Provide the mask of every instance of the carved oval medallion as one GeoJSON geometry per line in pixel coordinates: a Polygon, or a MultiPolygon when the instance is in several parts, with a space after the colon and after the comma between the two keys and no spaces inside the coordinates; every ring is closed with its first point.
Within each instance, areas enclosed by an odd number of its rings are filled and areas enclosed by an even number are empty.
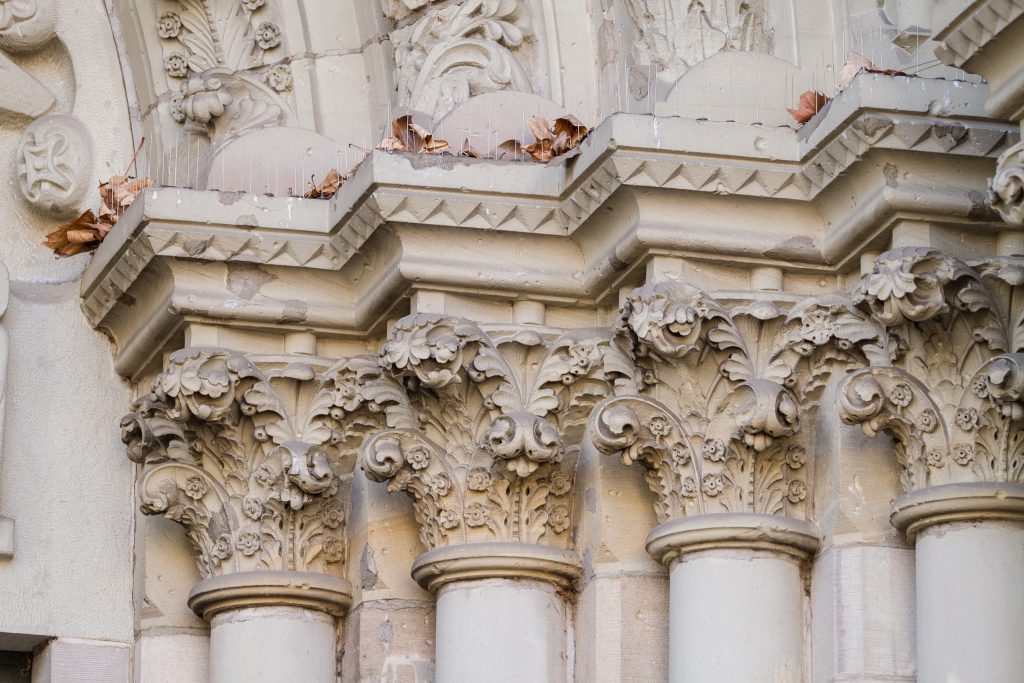
{"type": "Polygon", "coordinates": [[[76,118],[66,115],[50,115],[37,120],[28,126],[24,131],[16,153],[17,175],[19,186],[23,195],[29,203],[42,210],[57,215],[63,215],[75,212],[88,189],[92,168],[92,151],[89,133],[76,118]]]}

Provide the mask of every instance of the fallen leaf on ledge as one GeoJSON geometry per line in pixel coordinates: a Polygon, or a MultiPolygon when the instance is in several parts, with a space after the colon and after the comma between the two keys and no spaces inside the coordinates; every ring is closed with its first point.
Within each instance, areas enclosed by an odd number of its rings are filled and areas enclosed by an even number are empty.
{"type": "Polygon", "coordinates": [[[53,250],[58,257],[67,257],[92,251],[96,249],[113,226],[113,222],[99,221],[92,210],[87,210],[74,221],[62,224],[54,231],[47,235],[43,245],[53,250]]]}
{"type": "Polygon", "coordinates": [[[317,185],[315,181],[315,176],[311,176],[310,189],[302,195],[302,198],[317,199],[331,199],[336,193],[343,183],[346,178],[335,169],[332,168],[327,174],[321,184],[317,185]]]}
{"type": "Polygon", "coordinates": [[[796,109],[787,109],[787,112],[800,124],[804,124],[825,107],[829,100],[824,94],[814,91],[806,91],[800,97],[798,105],[796,109]]]}

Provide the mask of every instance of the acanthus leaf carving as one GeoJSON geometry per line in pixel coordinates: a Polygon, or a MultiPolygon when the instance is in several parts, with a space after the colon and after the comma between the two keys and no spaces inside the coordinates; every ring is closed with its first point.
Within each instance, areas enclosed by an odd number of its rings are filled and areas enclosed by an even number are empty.
{"type": "Polygon", "coordinates": [[[1021,396],[1024,391],[1022,305],[1014,291],[1024,280],[1024,257],[996,257],[971,265],[931,249],[904,247],[879,256],[874,271],[864,277],[856,295],[863,305],[898,341],[899,351],[888,362],[878,361],[846,378],[840,388],[840,414],[845,423],[859,424],[869,437],[884,431],[893,437],[896,457],[902,468],[902,483],[906,492],[948,482],[1022,482],[1024,443],[1020,428],[1024,413],[1021,396]]]}
{"type": "Polygon", "coordinates": [[[529,54],[525,49],[532,34],[528,8],[515,0],[466,0],[438,9],[430,9],[412,25],[392,31],[391,38],[395,46],[396,74],[400,103],[438,118],[474,95],[504,90],[532,92],[533,88],[527,69],[529,54]]]}
{"type": "Polygon", "coordinates": [[[630,350],[644,380],[637,395],[606,400],[591,418],[591,438],[602,453],[621,454],[625,463],[641,462],[648,484],[657,497],[655,509],[662,521],[705,512],[750,512],[762,514],[803,516],[808,496],[807,451],[802,424],[814,415],[822,388],[837,370],[889,355],[891,346],[883,328],[855,308],[851,299],[836,295],[806,299],[783,310],[776,302],[759,294],[741,305],[728,306],[692,286],[675,282],[653,282],[633,292],[623,304],[618,333],[630,350]]]}
{"type": "Polygon", "coordinates": [[[372,357],[349,358],[323,370],[306,362],[287,363],[277,359],[257,359],[221,349],[195,348],[173,353],[164,373],[153,381],[153,392],[139,399],[121,425],[129,457],[143,466],[140,481],[142,511],[151,514],[162,514],[184,525],[195,548],[200,569],[204,576],[261,568],[325,572],[346,558],[344,489],[348,486],[360,443],[367,434],[385,427],[409,427],[413,420],[401,388],[383,374],[372,357]]]}
{"type": "Polygon", "coordinates": [[[482,541],[541,543],[566,548],[573,505],[572,482],[579,445],[589,411],[603,398],[633,384],[631,364],[607,333],[585,330],[563,333],[546,328],[527,326],[481,326],[462,319],[420,314],[401,319],[382,351],[382,363],[407,390],[418,421],[417,428],[382,431],[366,442],[362,452],[362,465],[369,478],[388,482],[389,490],[406,492],[412,497],[423,544],[428,548],[482,541]]]}
{"type": "Polygon", "coordinates": [[[1019,226],[1024,226],[1024,143],[1018,143],[1002,154],[998,161],[996,174],[989,182],[989,198],[992,206],[1008,224],[1019,226]]]}

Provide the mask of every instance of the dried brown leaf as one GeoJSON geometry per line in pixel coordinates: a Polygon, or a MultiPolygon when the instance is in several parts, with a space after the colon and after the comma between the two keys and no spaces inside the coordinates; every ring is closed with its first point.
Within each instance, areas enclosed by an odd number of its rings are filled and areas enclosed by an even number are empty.
{"type": "Polygon", "coordinates": [[[790,114],[798,123],[803,124],[810,120],[818,112],[825,107],[829,100],[824,94],[814,91],[806,91],[800,97],[797,109],[786,109],[790,114]]]}
{"type": "Polygon", "coordinates": [[[377,149],[390,152],[408,151],[408,148],[398,139],[393,137],[384,138],[378,145],[377,149]]]}
{"type": "Polygon", "coordinates": [[[542,163],[547,163],[557,156],[554,149],[554,141],[545,139],[540,140],[536,143],[523,147],[523,151],[530,155],[534,161],[542,163]]]}
{"type": "Polygon", "coordinates": [[[393,137],[399,140],[406,150],[411,151],[419,151],[424,145],[425,139],[428,135],[427,131],[420,126],[414,123],[413,117],[409,115],[399,117],[392,123],[392,131],[393,137]]]}
{"type": "Polygon", "coordinates": [[[331,199],[341,186],[346,177],[333,168],[327,173],[321,185],[317,185],[315,181],[315,176],[311,177],[310,185],[310,189],[302,195],[303,198],[322,199],[331,199]]]}
{"type": "Polygon", "coordinates": [[[496,151],[496,159],[501,160],[525,160],[525,154],[522,143],[518,140],[510,139],[498,145],[496,151]]]}
{"type": "Polygon", "coordinates": [[[528,124],[531,131],[538,142],[546,140],[553,141],[555,137],[552,132],[550,124],[546,118],[540,117],[531,117],[528,124]]]}
{"type": "Polygon", "coordinates": [[[113,223],[124,212],[145,189],[153,185],[153,181],[148,178],[137,178],[129,176],[114,176],[106,182],[99,185],[99,193],[101,202],[99,212],[100,219],[105,220],[114,217],[113,223]]]}
{"type": "Polygon", "coordinates": [[[98,219],[91,210],[87,210],[80,216],[72,222],[59,225],[56,230],[48,234],[42,244],[53,250],[58,257],[67,257],[95,250],[112,227],[112,223],[98,219]]]}
{"type": "Polygon", "coordinates": [[[564,138],[565,151],[571,150],[577,147],[588,135],[589,129],[572,116],[569,115],[555,120],[553,130],[556,137],[556,143],[560,138],[564,138]]]}

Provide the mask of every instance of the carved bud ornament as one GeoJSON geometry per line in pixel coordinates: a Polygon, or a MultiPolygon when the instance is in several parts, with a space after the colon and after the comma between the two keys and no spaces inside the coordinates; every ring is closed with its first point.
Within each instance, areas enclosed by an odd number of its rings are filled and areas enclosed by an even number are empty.
{"type": "Polygon", "coordinates": [[[894,449],[902,470],[902,482],[905,492],[940,484],[966,482],[1024,482],[1024,353],[1024,306],[1017,288],[1024,282],[1024,257],[996,257],[969,264],[931,249],[906,247],[880,255],[872,273],[864,277],[854,299],[886,329],[894,348],[894,363],[862,369],[846,379],[840,388],[840,412],[845,423],[858,424],[872,437],[883,431],[895,438],[894,449]]]}
{"type": "Polygon", "coordinates": [[[600,451],[620,455],[626,464],[640,462],[656,499],[655,509],[661,522],[713,512],[744,512],[804,518],[810,493],[806,437],[822,389],[836,369],[884,359],[883,328],[856,309],[849,298],[837,295],[807,299],[784,310],[772,300],[758,299],[730,306],[689,285],[667,282],[650,284],[633,292],[623,307],[617,335],[636,363],[642,381],[636,394],[608,399],[595,410],[591,420],[591,437],[600,451]]]}
{"type": "Polygon", "coordinates": [[[479,326],[466,320],[414,314],[399,321],[381,356],[383,366],[407,390],[417,423],[414,429],[391,429],[376,434],[363,445],[362,465],[369,479],[388,482],[389,491],[406,491],[412,498],[423,544],[428,549],[473,542],[494,541],[537,543],[567,548],[573,509],[573,479],[579,443],[590,409],[607,396],[634,388],[632,363],[604,332],[584,330],[562,333],[541,327],[479,326]]]}
{"type": "Polygon", "coordinates": [[[173,353],[166,371],[154,380],[151,393],[139,399],[120,425],[130,459],[143,465],[139,485],[143,513],[160,514],[183,525],[193,543],[203,577],[259,569],[337,572],[346,556],[344,490],[348,487],[360,443],[369,433],[385,427],[412,428],[411,413],[400,387],[384,375],[373,357],[349,358],[321,371],[309,363],[290,363],[272,359],[262,362],[222,349],[192,348],[173,353]]]}

